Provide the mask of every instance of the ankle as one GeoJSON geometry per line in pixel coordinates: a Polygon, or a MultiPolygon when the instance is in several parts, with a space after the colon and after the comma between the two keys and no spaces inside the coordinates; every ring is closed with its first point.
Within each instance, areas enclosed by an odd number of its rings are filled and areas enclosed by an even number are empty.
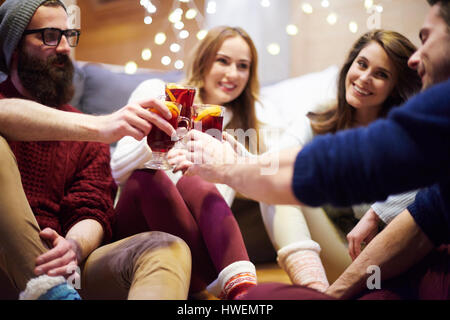
{"type": "Polygon", "coordinates": [[[323,292],[329,287],[329,284],[319,255],[320,251],[320,247],[315,241],[310,240],[292,244],[283,248],[278,251],[278,261],[280,265],[287,273],[293,284],[304,286],[323,292]]]}
{"type": "Polygon", "coordinates": [[[234,276],[227,281],[219,297],[220,299],[227,300],[236,300],[242,298],[247,292],[251,288],[257,285],[256,275],[252,273],[241,273],[234,276]]]}

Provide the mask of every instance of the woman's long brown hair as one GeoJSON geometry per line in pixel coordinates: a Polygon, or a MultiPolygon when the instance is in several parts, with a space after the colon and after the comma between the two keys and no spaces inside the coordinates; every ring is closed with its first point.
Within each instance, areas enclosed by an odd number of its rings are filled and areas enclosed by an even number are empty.
{"type": "Polygon", "coordinates": [[[340,130],[350,128],[354,126],[355,109],[346,102],[346,89],[345,84],[347,74],[352,64],[362,49],[372,42],[378,43],[385,51],[393,63],[398,73],[397,83],[390,96],[386,99],[380,112],[379,117],[385,117],[390,109],[394,107],[402,104],[411,96],[418,92],[421,87],[421,81],[416,71],[408,68],[408,61],[411,55],[416,51],[416,47],[404,36],[394,31],[379,30],[375,30],[366,33],[358,39],[350,51],[346,61],[342,67],[339,74],[338,83],[337,104],[334,106],[322,112],[312,112],[308,113],[313,131],[316,134],[334,133],[340,130]]]}
{"type": "Polygon", "coordinates": [[[204,78],[210,70],[215,60],[217,53],[226,39],[239,36],[248,44],[251,54],[251,61],[248,81],[242,93],[234,100],[226,104],[225,107],[230,108],[233,113],[233,117],[231,121],[225,129],[242,129],[245,131],[249,129],[255,129],[259,141],[258,123],[255,110],[255,103],[258,99],[260,86],[257,73],[258,65],[258,58],[256,48],[251,38],[242,28],[225,26],[220,26],[211,29],[203,40],[199,42],[191,55],[191,60],[187,65],[186,83],[198,88],[200,101],[205,97],[204,78]]]}

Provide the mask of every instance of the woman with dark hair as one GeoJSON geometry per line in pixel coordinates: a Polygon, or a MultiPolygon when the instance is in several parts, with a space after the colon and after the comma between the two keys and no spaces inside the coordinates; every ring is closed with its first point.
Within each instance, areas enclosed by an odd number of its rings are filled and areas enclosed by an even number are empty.
{"type": "MultiPolygon", "coordinates": [[[[315,134],[334,133],[339,130],[365,125],[380,117],[385,117],[392,107],[400,105],[420,89],[421,83],[416,71],[409,68],[407,62],[416,49],[414,45],[406,38],[397,32],[382,30],[375,30],[365,34],[356,41],[339,73],[337,103],[326,111],[307,114],[311,120],[311,126],[315,134]],[[361,56],[361,52],[370,45],[374,45],[374,50],[382,49],[387,57],[387,64],[393,72],[380,69],[374,75],[373,82],[382,85],[387,85],[382,95],[375,96],[373,94],[361,96],[370,96],[366,99],[360,98],[360,86],[350,83],[353,71],[357,69],[365,70],[369,67],[367,57],[361,56]],[[360,118],[366,111],[371,112],[365,119],[360,118]],[[357,93],[352,91],[352,84],[357,93]]],[[[360,82],[365,80],[360,78],[360,82]]]]}
{"type": "MultiPolygon", "coordinates": [[[[159,170],[142,169],[151,157],[151,152],[145,139],[137,141],[130,137],[126,137],[119,141],[111,160],[112,173],[115,180],[121,187],[121,192],[117,207],[117,220],[115,234],[120,238],[141,231],[155,230],[168,232],[185,240],[192,252],[192,272],[190,294],[200,293],[209,283],[208,290],[219,298],[228,299],[238,298],[250,287],[256,285],[256,271],[248,256],[239,227],[224,197],[228,199],[234,197],[234,191],[226,186],[216,186],[197,177],[184,177],[159,170]]],[[[186,84],[198,88],[195,102],[225,106],[224,128],[256,129],[255,103],[259,92],[259,85],[257,73],[257,52],[251,39],[242,28],[217,27],[210,30],[207,35],[198,45],[191,56],[193,60],[188,64],[186,84]]],[[[152,79],[141,83],[130,97],[130,102],[164,95],[164,82],[152,79]]]]}
{"type": "MultiPolygon", "coordinates": [[[[289,129],[282,145],[304,145],[317,135],[332,133],[345,129],[364,126],[381,117],[385,117],[392,108],[401,104],[420,90],[421,82],[416,72],[408,67],[408,59],[417,50],[409,40],[397,32],[382,30],[374,30],[364,34],[355,42],[339,72],[336,102],[319,112],[311,112],[289,129]]],[[[278,261],[290,277],[294,284],[305,285],[323,292],[328,286],[328,278],[332,282],[340,275],[351,262],[346,246],[334,225],[322,208],[287,206],[269,206],[262,204],[262,214],[273,243],[278,252],[278,261]],[[282,232],[283,236],[275,236],[282,232]],[[319,256],[320,250],[323,263],[319,256]],[[277,224],[270,223],[277,220],[277,224]],[[278,213],[283,218],[277,217],[278,213]]],[[[353,206],[355,216],[361,209],[366,211],[367,206],[353,206]]]]}
{"type": "MultiPolygon", "coordinates": [[[[317,135],[337,132],[344,129],[365,126],[378,118],[386,116],[391,108],[401,104],[420,89],[420,80],[416,72],[408,68],[408,60],[416,49],[412,43],[399,33],[382,30],[375,30],[365,34],[356,41],[339,73],[337,100],[321,112],[310,113],[306,116],[295,120],[279,143],[279,147],[284,148],[307,144],[317,135]]],[[[287,273],[294,284],[306,286],[324,292],[328,286],[327,273],[332,281],[337,278],[351,262],[345,244],[323,210],[318,208],[261,204],[263,219],[270,238],[277,252],[279,264],[287,273]],[[326,268],[322,264],[319,254],[321,249],[326,268]]],[[[189,162],[174,151],[170,157],[178,162],[178,170],[182,170],[189,166],[189,162]]],[[[237,152],[241,152],[238,143],[229,136],[224,134],[224,139],[230,142],[237,152]]],[[[190,135],[191,138],[201,140],[203,134],[190,135]]]]}

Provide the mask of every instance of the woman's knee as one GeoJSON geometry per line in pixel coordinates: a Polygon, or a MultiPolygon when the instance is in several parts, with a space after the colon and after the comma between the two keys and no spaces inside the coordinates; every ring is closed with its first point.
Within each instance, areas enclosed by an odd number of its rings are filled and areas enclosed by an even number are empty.
{"type": "Polygon", "coordinates": [[[135,170],[128,180],[125,187],[129,192],[143,196],[147,199],[151,199],[154,198],[160,200],[167,199],[165,200],[173,198],[173,193],[177,191],[175,186],[168,176],[162,171],[148,170],[135,170]]]}

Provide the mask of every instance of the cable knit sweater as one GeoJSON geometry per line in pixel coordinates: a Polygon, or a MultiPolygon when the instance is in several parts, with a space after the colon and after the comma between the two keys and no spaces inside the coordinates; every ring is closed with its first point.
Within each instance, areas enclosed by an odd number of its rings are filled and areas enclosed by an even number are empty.
{"type": "MultiPolygon", "coordinates": [[[[64,237],[71,227],[78,222],[85,219],[93,219],[98,221],[103,227],[105,234],[104,240],[108,242],[111,238],[111,226],[114,218],[113,201],[116,190],[116,186],[112,178],[109,164],[110,160],[109,146],[101,143],[64,141],[26,142],[8,141],[17,161],[25,193],[41,229],[48,227],[52,228],[64,237]]],[[[9,79],[0,84],[0,98],[23,98],[9,79]]],[[[80,112],[68,105],[58,108],[63,111],[80,112]]]]}

